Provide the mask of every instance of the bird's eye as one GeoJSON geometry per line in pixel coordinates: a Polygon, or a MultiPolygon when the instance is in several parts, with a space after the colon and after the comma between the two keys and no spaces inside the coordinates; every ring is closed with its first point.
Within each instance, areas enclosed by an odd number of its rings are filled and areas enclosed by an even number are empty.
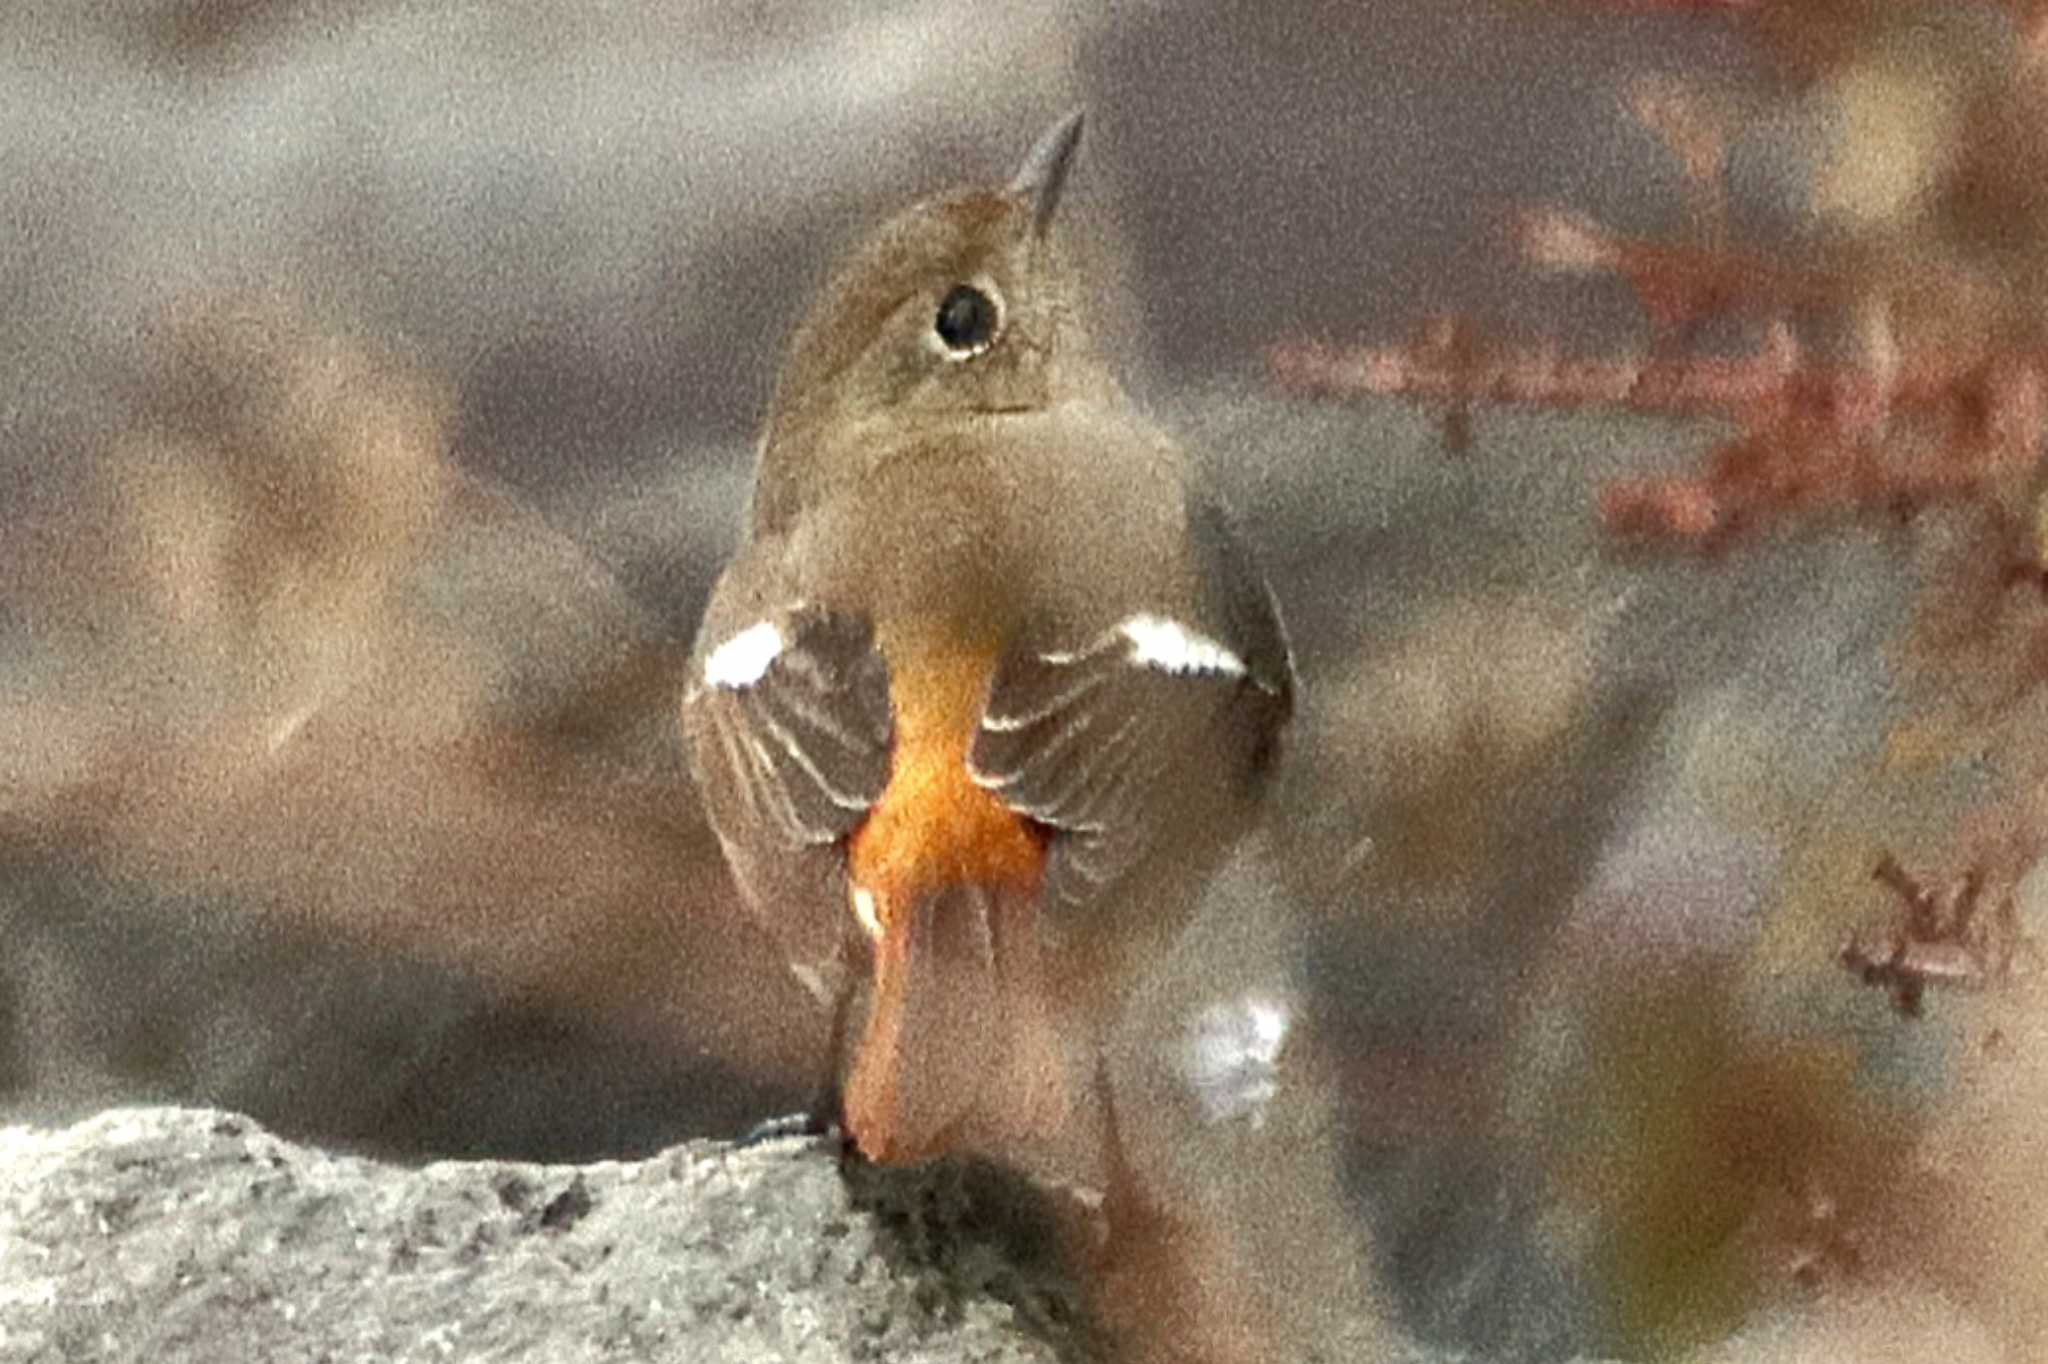
{"type": "Polygon", "coordinates": [[[953,287],[940,302],[934,322],[934,332],[952,358],[968,358],[983,353],[993,343],[1000,321],[998,306],[989,294],[971,285],[961,284],[953,287]]]}

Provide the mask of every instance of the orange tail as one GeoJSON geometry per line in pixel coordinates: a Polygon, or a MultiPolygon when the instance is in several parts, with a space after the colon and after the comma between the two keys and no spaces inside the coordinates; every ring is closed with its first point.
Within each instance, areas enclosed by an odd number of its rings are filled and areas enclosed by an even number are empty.
{"type": "Polygon", "coordinates": [[[1046,1136],[1065,1115],[1067,1097],[1057,1033],[1040,973],[1032,899],[979,886],[954,886],[922,897],[912,906],[879,905],[877,917],[885,927],[877,949],[873,1003],[844,1091],[846,1126],[864,1155],[880,1163],[911,1163],[943,1154],[950,1149],[1046,1136]]]}

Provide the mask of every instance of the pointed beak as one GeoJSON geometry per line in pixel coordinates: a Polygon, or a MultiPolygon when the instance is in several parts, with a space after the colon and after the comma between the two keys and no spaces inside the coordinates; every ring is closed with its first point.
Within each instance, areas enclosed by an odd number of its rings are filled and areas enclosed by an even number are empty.
{"type": "Polygon", "coordinates": [[[1010,184],[1010,193],[1031,200],[1033,232],[1039,236],[1044,236],[1057,208],[1083,130],[1085,110],[1075,108],[1043,133],[1027,156],[1010,184]]]}

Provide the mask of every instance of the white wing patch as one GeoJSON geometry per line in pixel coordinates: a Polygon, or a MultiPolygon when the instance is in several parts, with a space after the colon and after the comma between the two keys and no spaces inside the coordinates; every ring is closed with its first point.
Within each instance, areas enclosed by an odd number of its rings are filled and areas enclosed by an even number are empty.
{"type": "Polygon", "coordinates": [[[1117,628],[1130,644],[1130,661],[1141,666],[1156,668],[1174,675],[1196,674],[1242,676],[1247,672],[1246,664],[1236,653],[1219,642],[1189,629],[1172,620],[1148,614],[1138,614],[1127,619],[1117,628]]]}
{"type": "Polygon", "coordinates": [[[705,660],[704,677],[707,684],[731,690],[744,689],[758,683],[785,647],[786,642],[773,620],[763,620],[731,636],[715,648],[705,660]]]}

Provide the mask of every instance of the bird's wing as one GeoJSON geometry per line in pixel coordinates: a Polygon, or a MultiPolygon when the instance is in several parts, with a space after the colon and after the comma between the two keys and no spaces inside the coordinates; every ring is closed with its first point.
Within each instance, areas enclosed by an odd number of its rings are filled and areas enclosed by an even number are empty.
{"type": "MultiPolygon", "coordinates": [[[[1012,808],[1057,831],[1046,878],[1050,907],[1086,905],[1107,891],[1186,825],[1254,790],[1270,767],[1292,706],[1293,672],[1285,635],[1264,578],[1219,508],[1190,499],[1189,527],[1199,592],[1186,617],[1140,609],[1072,649],[1020,646],[999,659],[969,759],[974,779],[1012,808]]],[[[1196,828],[1183,831],[1203,839],[1223,831],[1196,828]]]]}
{"type": "Polygon", "coordinates": [[[1292,651],[1271,584],[1223,503],[1198,491],[1190,493],[1186,513],[1191,554],[1222,638],[1230,643],[1244,660],[1251,684],[1278,704],[1263,711],[1274,738],[1292,716],[1296,676],[1292,651]]]}
{"type": "MultiPolygon", "coordinates": [[[[788,948],[801,976],[837,963],[847,922],[845,864],[839,841],[857,828],[888,783],[892,716],[887,665],[876,649],[871,624],[861,616],[798,602],[708,634],[699,649],[684,702],[685,724],[706,808],[749,901],[788,948]]],[[[824,996],[833,991],[806,976],[805,983],[824,996]]]]}

